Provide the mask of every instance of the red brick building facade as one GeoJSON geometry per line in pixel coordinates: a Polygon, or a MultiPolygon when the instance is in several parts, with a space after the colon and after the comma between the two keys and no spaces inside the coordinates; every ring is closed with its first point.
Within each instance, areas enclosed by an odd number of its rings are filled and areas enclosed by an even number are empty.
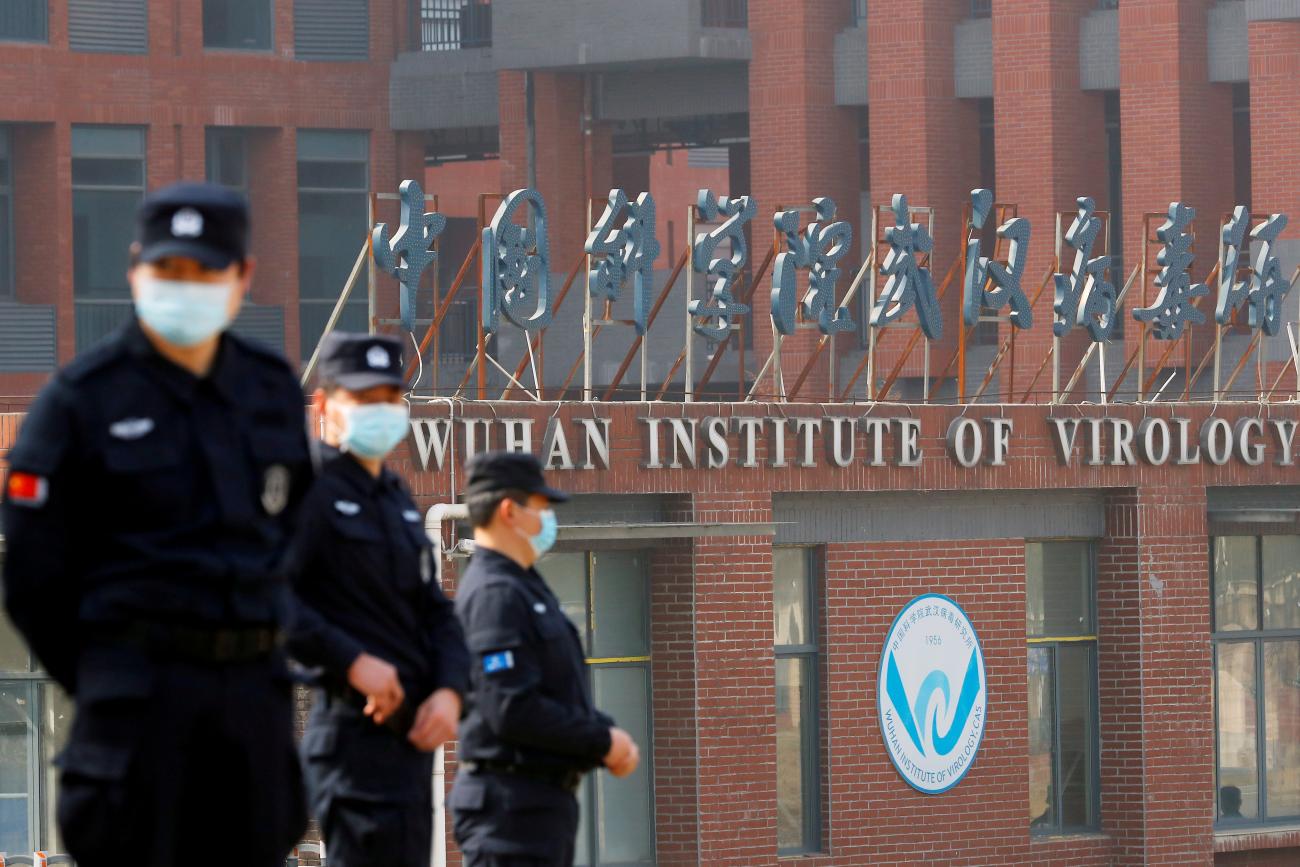
{"type": "MultiPolygon", "coordinates": [[[[580,494],[563,515],[560,554],[542,567],[590,646],[595,692],[644,742],[644,772],[623,789],[603,777],[583,793],[585,864],[684,865],[1064,864],[1300,864],[1300,594],[1300,488],[1287,334],[1268,340],[1258,388],[1248,364],[1229,400],[1214,402],[1207,371],[1190,375],[1215,333],[1203,327],[1164,363],[1153,340],[1139,372],[1116,376],[1145,334],[1126,311],[1153,301],[1152,267],[1136,279],[1102,379],[1094,356],[1080,385],[1050,405],[1051,273],[1078,196],[1095,197],[1117,287],[1143,262],[1145,218],[1179,199],[1197,208],[1194,278],[1209,280],[1220,222],[1236,204],[1293,218],[1276,250],[1288,278],[1300,262],[1300,7],[1286,0],[856,0],[648,0],[634,4],[531,4],[523,0],[231,0],[244,14],[223,17],[215,0],[14,0],[23,7],[0,21],[0,157],[0,473],[25,407],[54,369],[130,312],[122,271],[123,222],[143,191],[181,178],[212,177],[249,193],[259,267],[243,328],[305,361],[355,260],[362,266],[344,324],[364,328],[370,284],[378,327],[392,329],[397,294],[354,259],[403,178],[420,178],[451,221],[434,290],[423,284],[417,340],[462,271],[456,335],[446,319],[413,392],[413,432],[397,461],[424,509],[459,496],[467,455],[486,446],[528,448],[556,464],[556,483],[580,494]],[[472,360],[479,263],[470,248],[501,194],[532,182],[546,199],[554,288],[580,272],[589,214],[614,186],[653,193],[658,207],[657,291],[686,253],[688,212],[700,187],[757,200],[745,283],[755,314],[728,343],[715,385],[683,403],[684,275],[649,334],[648,389],[669,401],[580,403],[581,276],[555,325],[539,340],[545,401],[499,401],[504,377],[455,393],[472,360]],[[887,338],[867,369],[866,283],[851,309],[860,329],[819,355],[817,333],[803,330],[782,346],[787,387],[807,367],[797,402],[778,402],[759,369],[772,348],[765,260],[773,212],[829,195],[855,230],[839,293],[874,249],[872,217],[897,192],[934,213],[933,280],[957,273],[944,298],[945,336],[931,345],[930,381],[906,330],[887,338]],[[908,785],[888,756],[877,687],[886,633],[911,598],[940,592],[960,605],[981,639],[989,707],[984,737],[971,771],[947,793],[923,794],[908,785]],[[973,331],[959,395],[960,259],[969,191],[983,185],[1034,226],[1025,281],[1037,320],[968,406],[1009,326],[973,331]]],[[[48,800],[40,764],[61,733],[28,720],[13,797],[48,800]]],[[[49,809],[33,806],[21,816],[0,813],[0,851],[59,846],[49,809]]],[[[611,389],[630,337],[606,335],[592,385],[611,389]]],[[[506,325],[492,352],[506,369],[528,361],[517,331],[506,325]]],[[[23,679],[24,699],[66,721],[66,702],[23,679]]],[[[1066,377],[1089,349],[1078,332],[1061,342],[1066,377]]],[[[1225,379],[1251,336],[1226,330],[1225,379]]],[[[699,340],[697,380],[714,348],[699,340]]],[[[618,396],[636,397],[634,363],[618,396]]],[[[446,560],[449,590],[461,559],[446,560]]]]}

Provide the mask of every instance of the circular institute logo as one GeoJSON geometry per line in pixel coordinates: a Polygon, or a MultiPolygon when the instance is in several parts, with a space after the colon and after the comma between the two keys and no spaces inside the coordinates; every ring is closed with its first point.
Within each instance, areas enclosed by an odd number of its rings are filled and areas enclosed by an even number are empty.
{"type": "Polygon", "coordinates": [[[983,654],[976,631],[962,608],[954,600],[939,594],[925,594],[910,601],[896,617],[886,637],[880,665],[877,688],[880,723],[887,751],[899,774],[915,789],[931,795],[943,792],[958,784],[974,763],[984,734],[987,706],[987,686],[983,654]]]}

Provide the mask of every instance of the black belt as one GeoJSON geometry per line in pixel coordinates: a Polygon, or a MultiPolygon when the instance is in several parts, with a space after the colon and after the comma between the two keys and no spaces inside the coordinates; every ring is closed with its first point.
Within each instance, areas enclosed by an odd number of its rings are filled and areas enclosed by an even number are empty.
{"type": "Polygon", "coordinates": [[[135,622],[126,624],[107,626],[92,631],[93,638],[109,643],[121,643],[141,648],[154,655],[207,663],[232,663],[252,661],[268,657],[280,644],[280,633],[276,629],[268,627],[213,627],[135,622]]]}
{"type": "Polygon", "coordinates": [[[465,760],[459,764],[467,773],[474,774],[482,772],[500,773],[548,783],[559,787],[571,793],[576,792],[582,782],[583,774],[575,770],[550,770],[519,765],[503,761],[491,760],[465,760]]]}

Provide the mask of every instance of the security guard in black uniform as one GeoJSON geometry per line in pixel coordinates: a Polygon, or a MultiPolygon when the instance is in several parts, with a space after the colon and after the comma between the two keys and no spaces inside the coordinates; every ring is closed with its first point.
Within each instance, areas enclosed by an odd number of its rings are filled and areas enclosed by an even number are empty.
{"type": "Polygon", "coordinates": [[[551,503],[567,500],[567,495],[546,485],[539,461],[533,455],[496,452],[476,456],[470,463],[466,499],[477,547],[457,590],[455,603],[471,654],[471,690],[458,748],[460,770],[448,802],[454,813],[454,832],[469,867],[567,867],[573,863],[579,812],[575,794],[584,773],[603,765],[620,778],[634,772],[639,759],[638,748],[629,735],[593,706],[580,637],[533,565],[555,542],[557,530],[551,503]]]}
{"type": "Polygon", "coordinates": [[[291,565],[296,598],[289,648],[300,662],[321,669],[321,687],[301,749],[312,808],[321,823],[330,865],[344,867],[427,867],[431,855],[433,750],[455,735],[467,686],[468,654],[451,604],[439,589],[423,517],[399,477],[383,465],[384,458],[407,435],[408,413],[403,397],[402,343],[393,337],[334,333],[327,338],[321,356],[321,384],[313,403],[324,425],[321,473],[305,501],[291,565]]]}
{"type": "Polygon", "coordinates": [[[280,865],[307,823],[294,745],[292,688],[278,638],[289,595],[283,563],[299,502],[309,486],[311,471],[301,389],[283,357],[227,332],[249,287],[253,264],[247,253],[248,216],[243,198],[216,186],[182,182],[149,195],[142,204],[129,275],[136,316],[118,332],[59,372],[37,398],[13,447],[3,515],[8,547],[4,581],[7,610],[44,667],[76,700],[76,714],[67,748],[55,762],[61,769],[57,813],[66,847],[81,866],[280,865]]]}

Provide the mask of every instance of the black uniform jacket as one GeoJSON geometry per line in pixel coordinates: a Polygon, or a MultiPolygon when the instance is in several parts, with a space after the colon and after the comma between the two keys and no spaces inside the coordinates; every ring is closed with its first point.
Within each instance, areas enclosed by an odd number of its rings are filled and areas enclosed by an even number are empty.
{"type": "Polygon", "coordinates": [[[290,632],[290,650],[302,664],[323,668],[324,686],[336,692],[347,689],[347,669],[362,651],[383,659],[397,668],[408,702],[413,708],[436,689],[448,687],[463,695],[467,690],[467,651],[452,605],[436,584],[431,543],[424,530],[423,517],[399,477],[386,468],[376,478],[351,456],[326,448],[319,477],[308,494],[300,517],[301,527],[292,549],[291,568],[296,599],[290,632]]]}
{"type": "Polygon", "coordinates": [[[52,677],[73,693],[77,660],[84,639],[97,628],[135,623],[192,625],[200,628],[277,626],[284,619],[289,595],[282,568],[298,504],[309,485],[312,471],[305,430],[303,393],[288,364],[278,354],[228,333],[222,336],[212,371],[201,379],[161,357],[134,321],[60,371],[35,400],[10,455],[10,483],[2,515],[6,546],[4,585],[8,612],[52,677]]]}
{"type": "Polygon", "coordinates": [[[540,574],[495,551],[481,547],[475,553],[458,586],[455,603],[471,654],[471,687],[466,716],[460,727],[459,760],[504,762],[543,771],[586,771],[599,766],[610,748],[612,719],[594,708],[589,687],[587,668],[579,636],[540,574]]]}

